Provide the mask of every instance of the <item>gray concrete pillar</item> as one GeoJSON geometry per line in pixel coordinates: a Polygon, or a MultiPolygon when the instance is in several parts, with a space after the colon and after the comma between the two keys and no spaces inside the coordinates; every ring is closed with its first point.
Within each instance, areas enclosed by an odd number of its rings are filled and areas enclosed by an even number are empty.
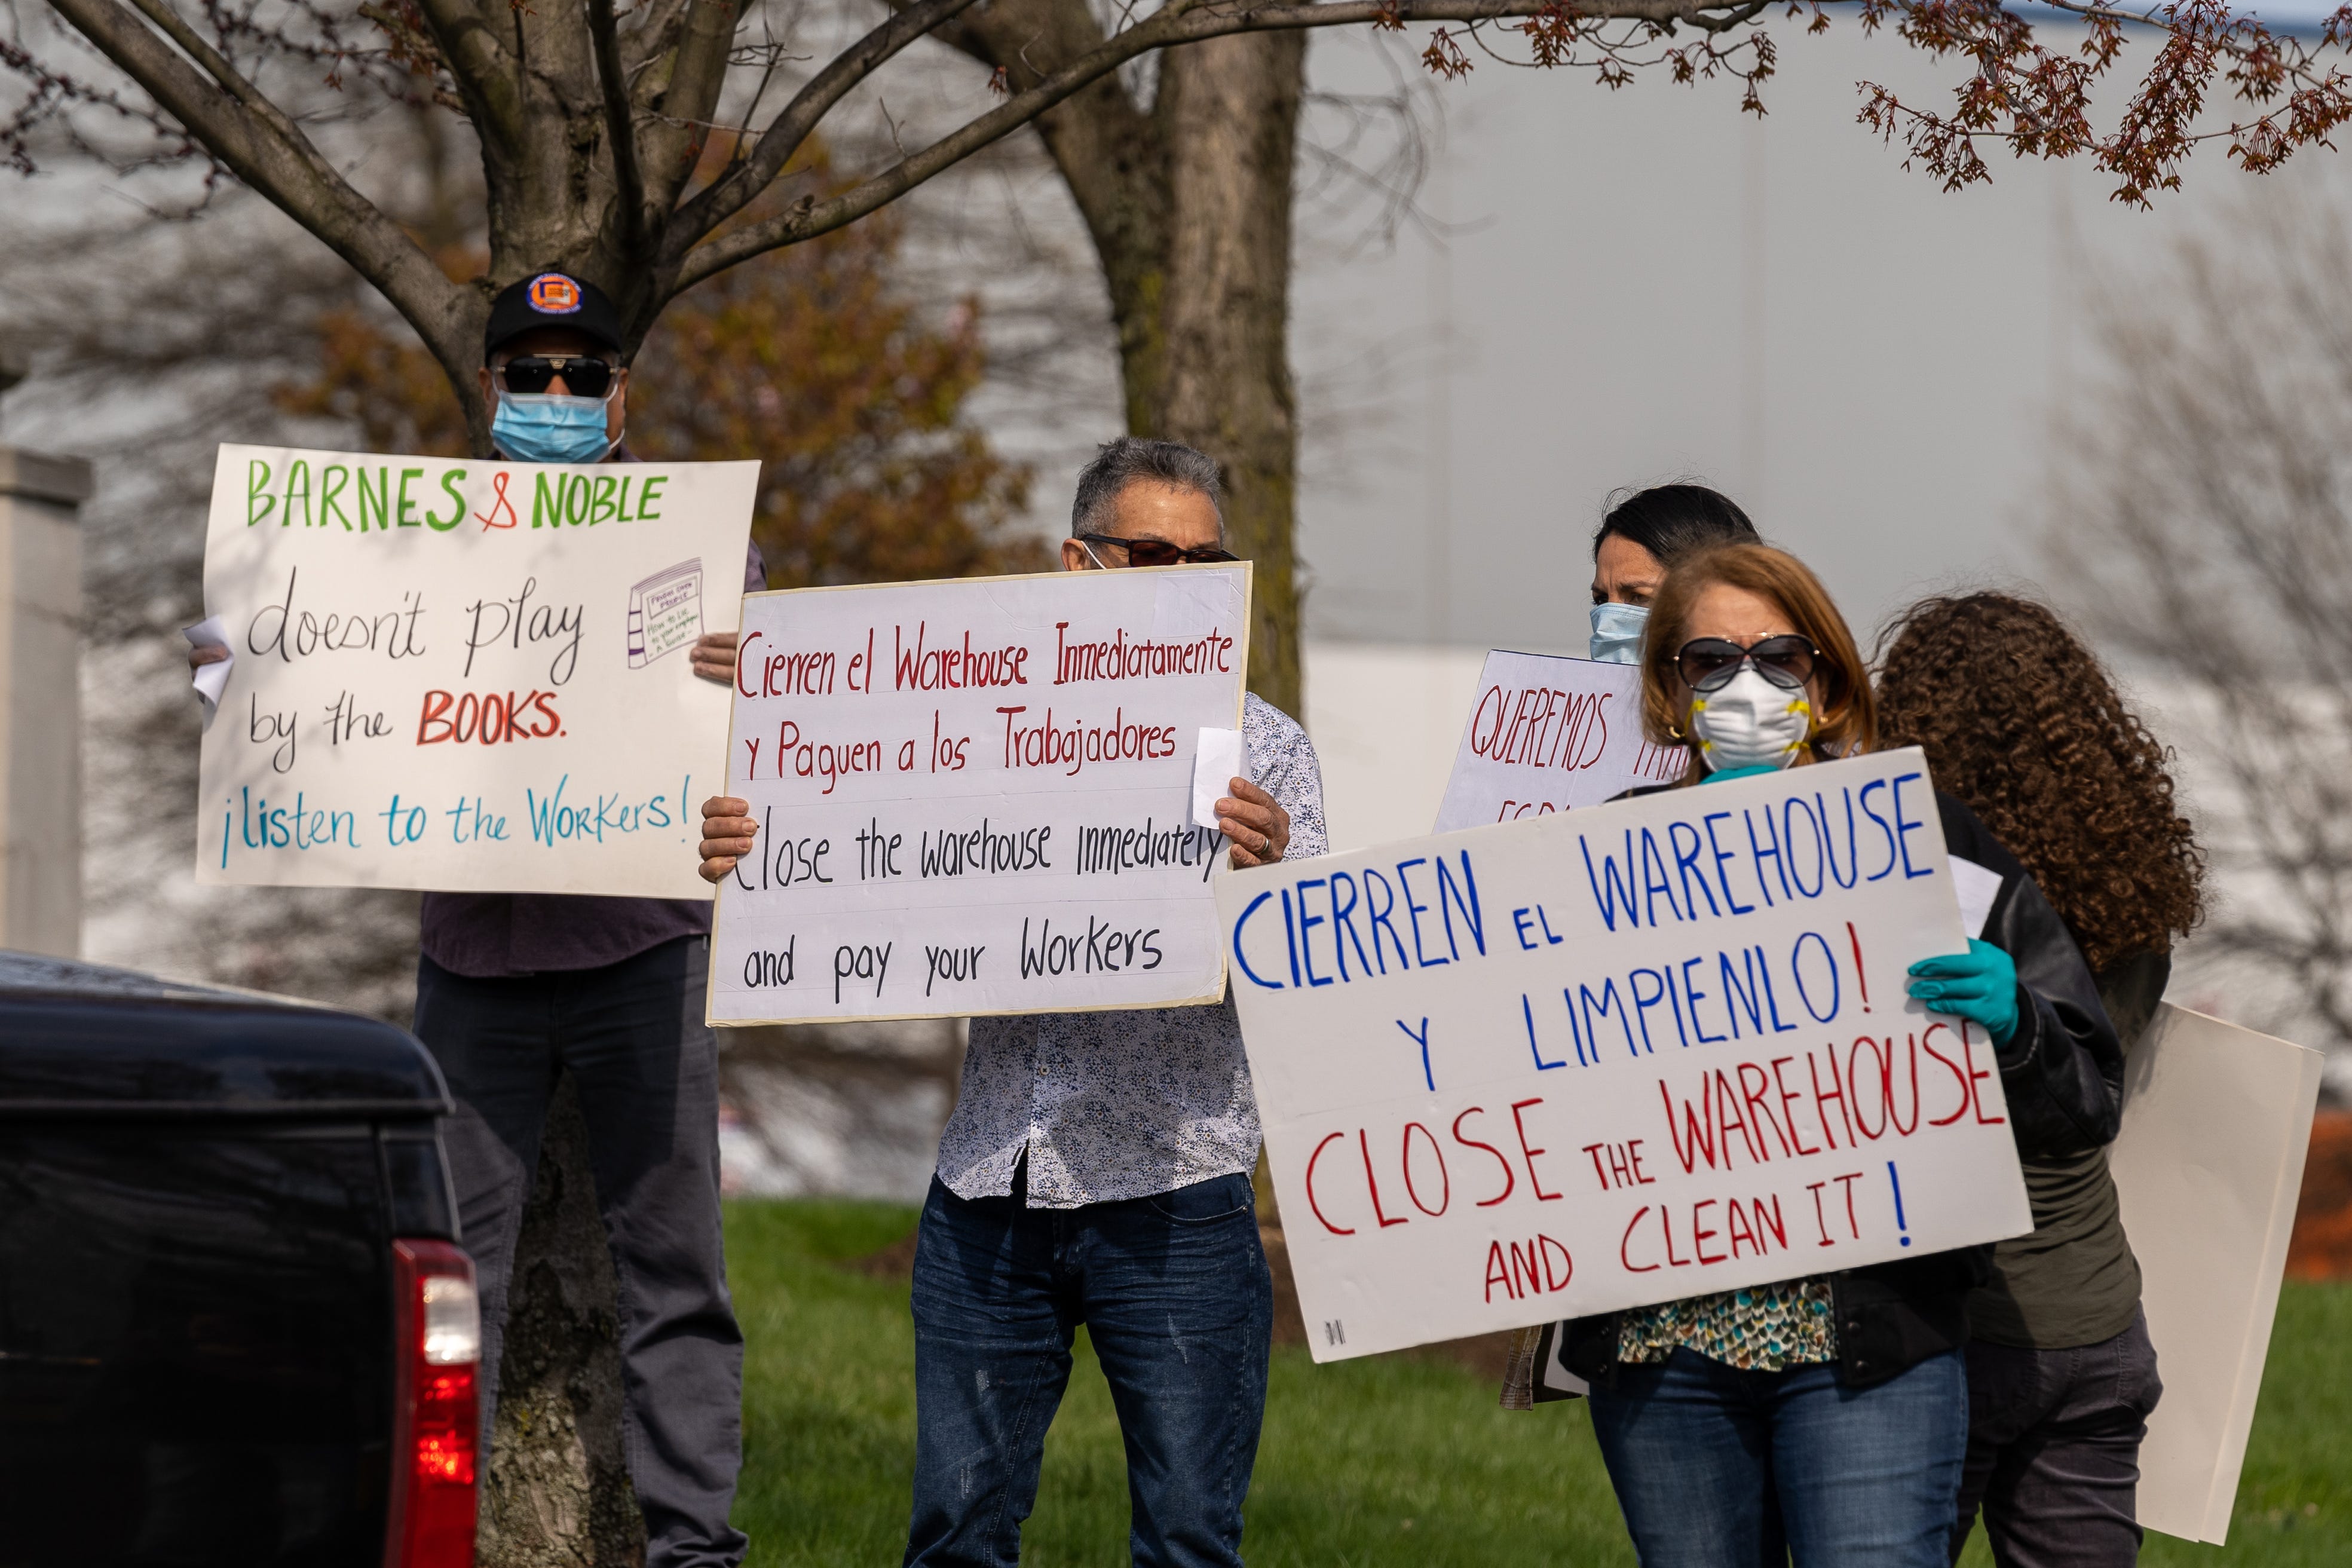
{"type": "Polygon", "coordinates": [[[78,955],[81,934],[80,750],[79,668],[82,603],[78,507],[91,494],[91,467],[84,459],[40,455],[0,445],[0,947],[66,957],[78,955]]]}

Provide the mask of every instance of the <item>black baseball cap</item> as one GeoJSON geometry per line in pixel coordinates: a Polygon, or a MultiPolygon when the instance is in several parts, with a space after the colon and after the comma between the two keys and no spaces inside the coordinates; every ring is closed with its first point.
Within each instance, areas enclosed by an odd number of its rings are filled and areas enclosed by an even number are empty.
{"type": "Polygon", "coordinates": [[[509,286],[498,296],[489,313],[485,338],[486,359],[506,342],[525,332],[545,327],[560,327],[580,331],[617,353],[623,349],[620,318],[609,298],[594,285],[559,271],[543,271],[509,286]]]}

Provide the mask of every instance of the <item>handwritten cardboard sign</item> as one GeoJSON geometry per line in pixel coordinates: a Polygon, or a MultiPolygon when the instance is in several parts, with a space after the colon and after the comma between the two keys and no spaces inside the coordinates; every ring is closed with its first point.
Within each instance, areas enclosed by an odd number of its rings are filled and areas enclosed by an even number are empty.
{"type": "Polygon", "coordinates": [[[725,688],[692,677],[685,649],[701,632],[734,626],[758,465],[645,463],[572,467],[225,445],[218,455],[207,535],[205,599],[226,628],[234,663],[201,744],[198,881],[707,898],[690,853],[699,829],[692,805],[719,784],[726,726],[725,688]]]}
{"type": "Polygon", "coordinates": [[[1247,658],[1250,575],[1246,563],[807,590],[748,596],[726,779],[761,824],[756,849],[721,886],[715,919],[709,1015],[717,1025],[1212,1004],[1223,994],[1223,950],[1211,887],[1225,847],[1221,834],[1192,818],[1193,764],[1202,731],[1238,729],[1247,658]]]}
{"type": "Polygon", "coordinates": [[[1638,667],[1496,649],[1487,656],[1471,717],[1466,724],[1434,829],[1440,833],[1599,805],[1638,784],[1669,782],[1682,774],[1684,752],[1650,745],[1642,735],[1638,667]]]}
{"type": "Polygon", "coordinates": [[[1317,1359],[1335,1359],[1885,1261],[2024,1233],[2032,1226],[1991,1045],[1979,1027],[1927,1014],[1903,992],[1910,963],[1966,947],[1936,805],[1921,752],[1909,749],[1241,873],[1216,883],[1237,1002],[1301,1304],[1317,1359]]]}

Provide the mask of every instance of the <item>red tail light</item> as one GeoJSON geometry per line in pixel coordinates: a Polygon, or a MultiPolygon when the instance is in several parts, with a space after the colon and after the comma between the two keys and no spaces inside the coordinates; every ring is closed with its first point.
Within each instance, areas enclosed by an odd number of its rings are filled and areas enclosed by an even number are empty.
{"type": "Polygon", "coordinates": [[[477,1379],[480,1349],[479,1314],[472,1262],[459,1247],[439,1240],[396,1240],[393,1243],[397,1360],[392,1485],[385,1568],[473,1568],[477,1510],[476,1468],[478,1431],[477,1379]]]}

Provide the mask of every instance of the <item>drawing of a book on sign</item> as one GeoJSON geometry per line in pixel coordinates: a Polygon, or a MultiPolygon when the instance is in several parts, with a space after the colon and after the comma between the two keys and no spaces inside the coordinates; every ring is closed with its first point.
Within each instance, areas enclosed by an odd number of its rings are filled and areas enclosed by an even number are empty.
{"type": "Polygon", "coordinates": [[[646,667],[671,652],[693,643],[701,634],[702,564],[698,558],[678,563],[637,583],[631,588],[626,622],[629,667],[646,667]]]}

